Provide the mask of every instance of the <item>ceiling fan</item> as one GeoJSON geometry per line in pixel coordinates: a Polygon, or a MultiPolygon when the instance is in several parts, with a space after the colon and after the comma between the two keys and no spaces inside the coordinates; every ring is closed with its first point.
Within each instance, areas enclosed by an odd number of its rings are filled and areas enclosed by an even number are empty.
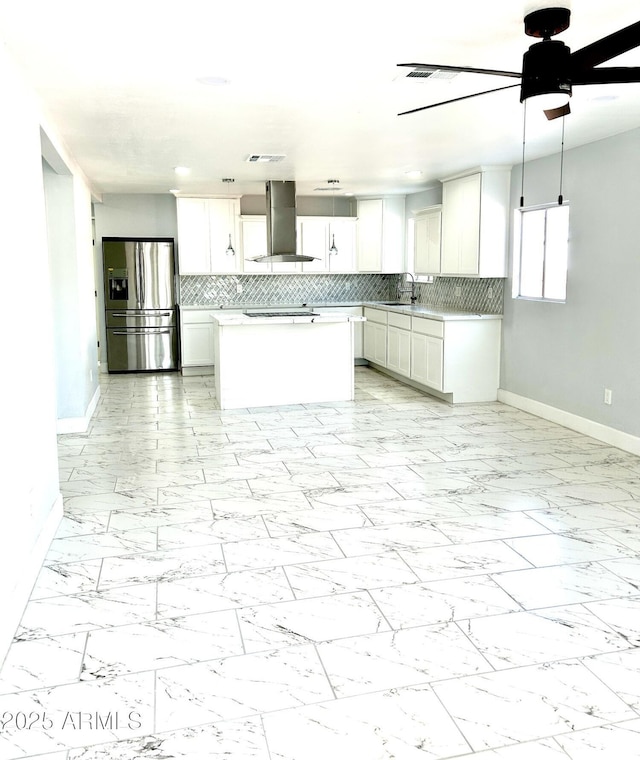
{"type": "Polygon", "coordinates": [[[569,102],[573,86],[578,85],[640,82],[640,67],[616,67],[594,68],[605,62],[640,45],[640,22],[634,23],[572,53],[562,41],[550,39],[568,29],[570,22],[570,10],[561,6],[532,11],[524,17],[525,34],[542,40],[535,43],[524,53],[521,72],[506,71],[458,66],[405,63],[398,66],[414,68],[419,76],[419,72],[432,73],[436,71],[476,73],[521,79],[519,84],[507,85],[405,111],[398,115],[404,115],[502,90],[520,86],[520,102],[539,96],[545,96],[548,100],[543,109],[548,119],[554,119],[570,113],[569,102]]]}

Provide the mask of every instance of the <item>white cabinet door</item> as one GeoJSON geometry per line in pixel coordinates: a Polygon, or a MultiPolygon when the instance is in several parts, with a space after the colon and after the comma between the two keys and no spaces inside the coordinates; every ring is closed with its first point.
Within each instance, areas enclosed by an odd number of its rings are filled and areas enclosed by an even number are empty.
{"type": "Polygon", "coordinates": [[[382,225],[383,199],[364,199],[358,201],[358,230],[357,267],[359,272],[382,272],[382,225]]]}
{"type": "Polygon", "coordinates": [[[411,354],[410,377],[417,382],[430,386],[438,390],[443,390],[443,365],[444,343],[443,339],[415,332],[411,332],[411,354]]]}
{"type": "Polygon", "coordinates": [[[478,173],[448,181],[443,184],[442,249],[441,270],[443,274],[479,274],[480,206],[481,174],[478,173]]]}
{"type": "Polygon", "coordinates": [[[209,217],[207,199],[179,198],[177,202],[178,244],[177,248],[179,272],[181,275],[190,274],[207,274],[211,272],[209,240],[209,217]]]}
{"type": "Polygon", "coordinates": [[[196,322],[183,320],[181,334],[181,355],[183,367],[210,366],[214,365],[214,345],[215,333],[213,321],[208,317],[206,321],[196,322]]]}
{"type": "Polygon", "coordinates": [[[298,252],[304,255],[315,257],[313,261],[302,263],[302,272],[328,272],[328,224],[326,218],[322,217],[315,218],[311,217],[299,217],[297,221],[298,252]]]}
{"type": "Polygon", "coordinates": [[[387,333],[387,326],[379,323],[368,321],[364,323],[364,358],[382,366],[386,368],[387,359],[386,355],[387,333]]]}
{"type": "Polygon", "coordinates": [[[410,376],[411,364],[411,332],[406,330],[389,325],[387,329],[387,368],[407,377],[410,376]]]}
{"type": "Polygon", "coordinates": [[[383,252],[382,271],[388,273],[398,273],[406,271],[405,238],[405,195],[388,196],[383,199],[383,252]]]}
{"type": "Polygon", "coordinates": [[[416,274],[439,274],[441,270],[441,209],[437,209],[417,216],[414,222],[414,268],[416,274]]]}
{"type": "Polygon", "coordinates": [[[221,273],[242,271],[242,257],[239,230],[239,221],[240,203],[238,199],[209,199],[208,203],[209,221],[209,238],[211,261],[211,271],[221,273]]]}
{"type": "Polygon", "coordinates": [[[443,181],[441,274],[487,277],[506,277],[507,259],[509,213],[510,169],[495,167],[443,181]]]}
{"type": "Polygon", "coordinates": [[[356,218],[333,218],[329,221],[328,230],[328,263],[330,272],[356,272],[356,266],[357,222],[356,218]],[[331,245],[335,245],[336,251],[331,251],[331,245]]]}
{"type": "Polygon", "coordinates": [[[249,273],[265,273],[271,271],[271,264],[264,262],[256,262],[252,260],[259,256],[263,256],[267,254],[267,237],[266,216],[244,216],[241,220],[241,232],[243,271],[249,273]]]}
{"type": "Polygon", "coordinates": [[[396,273],[405,271],[405,196],[390,196],[383,198],[358,200],[358,226],[357,267],[359,272],[379,272],[396,273]]]}

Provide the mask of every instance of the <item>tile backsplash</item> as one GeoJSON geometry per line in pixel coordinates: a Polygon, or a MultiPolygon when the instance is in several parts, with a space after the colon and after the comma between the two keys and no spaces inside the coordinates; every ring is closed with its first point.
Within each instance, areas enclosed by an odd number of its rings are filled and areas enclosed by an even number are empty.
{"type": "MultiPolygon", "coordinates": [[[[398,297],[398,287],[403,284],[403,275],[389,274],[300,274],[266,275],[187,275],[180,277],[180,303],[186,306],[232,306],[363,302],[361,301],[409,300],[408,293],[398,297]],[[239,285],[242,291],[238,293],[239,285]]],[[[434,283],[418,283],[415,288],[419,303],[426,306],[494,314],[502,314],[504,280],[499,278],[477,279],[452,277],[440,278],[436,277],[434,283]]]]}

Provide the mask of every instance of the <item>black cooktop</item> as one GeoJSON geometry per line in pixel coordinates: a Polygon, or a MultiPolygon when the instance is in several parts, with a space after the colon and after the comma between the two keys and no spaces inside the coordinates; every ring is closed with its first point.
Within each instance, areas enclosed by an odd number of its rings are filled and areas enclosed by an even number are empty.
{"type": "Polygon", "coordinates": [[[244,312],[246,316],[253,317],[276,317],[317,316],[319,314],[311,311],[301,311],[285,311],[253,312],[244,312]]]}

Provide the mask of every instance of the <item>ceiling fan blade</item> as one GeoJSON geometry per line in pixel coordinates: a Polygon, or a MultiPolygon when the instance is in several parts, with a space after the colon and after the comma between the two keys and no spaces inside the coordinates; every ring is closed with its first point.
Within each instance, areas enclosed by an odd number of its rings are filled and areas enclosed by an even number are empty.
{"type": "Polygon", "coordinates": [[[640,67],[603,67],[579,72],[571,75],[571,80],[573,85],[627,83],[640,82],[640,67]]]}
{"type": "Polygon", "coordinates": [[[640,46],[640,21],[630,25],[572,53],[570,57],[572,69],[577,72],[587,70],[639,46],[640,46]]]}
{"type": "Polygon", "coordinates": [[[570,107],[568,103],[565,105],[561,106],[557,108],[544,110],[545,115],[548,120],[552,120],[570,114],[570,107]]]}
{"type": "Polygon", "coordinates": [[[433,71],[438,70],[465,73],[475,73],[511,77],[521,78],[521,74],[516,72],[488,69],[455,66],[414,63],[402,63],[396,65],[400,67],[409,67],[427,71],[433,71]]]}
{"type": "Polygon", "coordinates": [[[425,106],[399,113],[398,115],[406,115],[448,104],[476,97],[481,95],[521,86],[517,84],[501,87],[492,89],[459,97],[425,106]]]}

